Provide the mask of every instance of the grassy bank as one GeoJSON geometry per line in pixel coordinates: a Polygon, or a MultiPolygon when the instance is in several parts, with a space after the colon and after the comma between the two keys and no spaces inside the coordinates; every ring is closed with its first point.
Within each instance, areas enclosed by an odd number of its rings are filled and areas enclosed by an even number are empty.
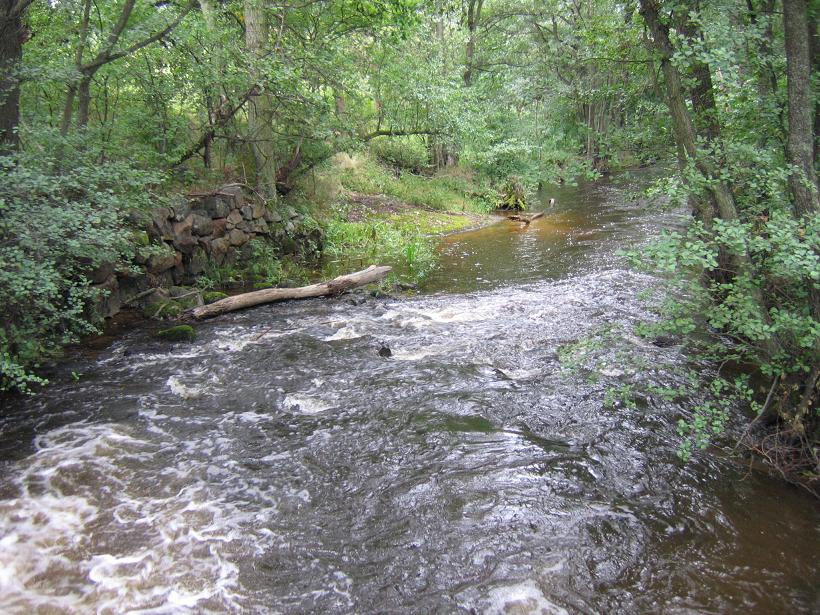
{"type": "Polygon", "coordinates": [[[487,224],[492,218],[487,214],[493,207],[496,195],[488,186],[479,182],[471,172],[458,168],[430,175],[419,174],[381,162],[369,154],[339,154],[304,179],[291,198],[294,203],[310,210],[312,216],[325,233],[322,276],[334,275],[376,262],[393,266],[396,271],[392,281],[415,283],[424,278],[437,264],[436,237],[441,235],[487,224]]]}

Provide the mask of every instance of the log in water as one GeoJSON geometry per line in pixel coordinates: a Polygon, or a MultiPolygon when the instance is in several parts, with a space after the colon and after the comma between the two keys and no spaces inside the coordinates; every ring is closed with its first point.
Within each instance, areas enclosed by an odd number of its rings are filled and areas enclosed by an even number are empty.
{"type": "Polygon", "coordinates": [[[207,305],[196,307],[189,311],[190,316],[197,320],[209,318],[222,314],[261,305],[280,301],[338,295],[348,290],[380,281],[386,277],[393,268],[386,266],[380,266],[372,265],[364,270],[350,274],[339,276],[329,281],[297,288],[278,288],[264,289],[232,296],[207,305]]]}

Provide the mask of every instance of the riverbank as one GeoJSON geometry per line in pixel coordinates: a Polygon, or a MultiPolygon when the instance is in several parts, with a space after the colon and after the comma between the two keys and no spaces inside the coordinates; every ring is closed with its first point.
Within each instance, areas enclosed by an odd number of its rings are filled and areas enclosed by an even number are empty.
{"type": "Polygon", "coordinates": [[[497,221],[498,217],[490,215],[497,198],[496,193],[469,170],[455,168],[424,174],[380,162],[370,154],[342,154],[337,155],[303,180],[289,201],[309,211],[325,234],[324,251],[320,271],[323,276],[337,275],[373,262],[391,265],[396,272],[387,283],[418,284],[437,266],[436,238],[443,235],[482,227],[497,221]]]}

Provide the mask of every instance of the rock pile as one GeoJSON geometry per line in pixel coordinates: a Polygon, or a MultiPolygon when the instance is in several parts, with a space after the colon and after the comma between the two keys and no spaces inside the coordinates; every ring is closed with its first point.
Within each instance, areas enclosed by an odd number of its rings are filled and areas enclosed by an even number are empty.
{"type": "MultiPolygon", "coordinates": [[[[281,212],[268,209],[264,203],[251,196],[238,184],[229,184],[214,192],[193,194],[180,198],[172,206],[158,208],[149,213],[141,212],[132,214],[131,221],[138,230],[134,240],[138,247],[131,267],[116,270],[113,264],[106,264],[91,272],[91,280],[95,288],[102,291],[96,310],[104,317],[114,316],[125,304],[148,306],[169,301],[175,293],[171,291],[191,283],[210,266],[232,265],[240,258],[249,256],[249,242],[256,237],[268,237],[279,245],[293,248],[294,244],[293,234],[301,222],[299,214],[290,207],[281,212]]],[[[199,295],[188,297],[181,293],[180,297],[195,305],[203,300],[199,295]]]]}

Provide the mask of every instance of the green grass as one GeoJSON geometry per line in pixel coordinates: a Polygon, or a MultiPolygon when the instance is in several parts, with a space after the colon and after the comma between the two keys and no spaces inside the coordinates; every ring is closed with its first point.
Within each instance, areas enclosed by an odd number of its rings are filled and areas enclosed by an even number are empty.
{"type": "Polygon", "coordinates": [[[454,175],[441,174],[431,177],[418,175],[405,171],[400,172],[398,178],[394,172],[369,157],[355,157],[355,166],[341,170],[340,179],[342,185],[349,190],[368,195],[384,195],[392,197],[410,205],[444,211],[459,212],[486,213],[493,209],[494,195],[489,188],[475,185],[465,177],[454,175]]]}
{"type": "Polygon", "coordinates": [[[367,154],[348,155],[340,154],[309,177],[294,192],[291,198],[313,212],[326,233],[322,273],[323,277],[349,272],[373,264],[386,264],[394,267],[393,281],[418,283],[438,264],[435,236],[462,230],[480,225],[486,219],[482,216],[492,209],[496,196],[490,189],[475,182],[472,173],[459,169],[429,177],[391,168],[367,154]]]}

